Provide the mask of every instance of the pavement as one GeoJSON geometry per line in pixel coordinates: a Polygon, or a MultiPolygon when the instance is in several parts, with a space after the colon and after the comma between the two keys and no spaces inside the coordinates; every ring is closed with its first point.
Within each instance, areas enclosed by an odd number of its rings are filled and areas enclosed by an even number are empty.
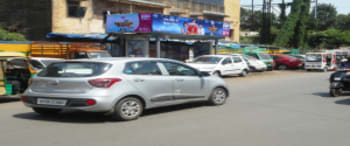
{"type": "Polygon", "coordinates": [[[132,146],[136,145],[143,146],[161,146],[165,145],[174,146],[195,146],[199,145],[204,146],[324,146],[349,146],[350,124],[350,94],[337,98],[331,98],[328,94],[328,78],[330,73],[295,71],[272,71],[274,72],[255,73],[245,77],[226,77],[225,80],[229,83],[231,95],[226,104],[222,106],[211,106],[201,103],[196,103],[150,110],[137,120],[128,122],[116,122],[100,114],[92,113],[70,112],[54,117],[44,117],[37,114],[16,100],[10,99],[0,99],[0,145],[7,146],[59,146],[63,145],[106,146],[132,146]]]}

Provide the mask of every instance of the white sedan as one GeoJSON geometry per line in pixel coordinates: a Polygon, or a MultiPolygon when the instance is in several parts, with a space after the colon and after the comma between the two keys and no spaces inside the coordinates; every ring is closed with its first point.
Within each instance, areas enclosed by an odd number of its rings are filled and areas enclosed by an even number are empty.
{"type": "Polygon", "coordinates": [[[263,62],[251,56],[245,55],[244,54],[244,59],[247,63],[250,69],[250,70],[255,71],[263,71],[267,70],[267,65],[263,62]]]}
{"type": "Polygon", "coordinates": [[[205,56],[200,56],[194,59],[194,61],[187,64],[203,72],[207,72],[210,74],[220,76],[235,75],[246,76],[249,72],[249,68],[247,64],[241,55],[203,55],[205,56]]]}

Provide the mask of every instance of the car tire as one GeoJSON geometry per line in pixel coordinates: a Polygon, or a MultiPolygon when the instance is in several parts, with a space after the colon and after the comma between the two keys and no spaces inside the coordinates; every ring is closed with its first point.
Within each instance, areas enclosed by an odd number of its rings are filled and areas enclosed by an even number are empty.
{"type": "Polygon", "coordinates": [[[244,77],[248,75],[248,72],[245,68],[240,75],[242,77],[244,77]]]}
{"type": "Polygon", "coordinates": [[[220,72],[221,71],[216,71],[212,74],[215,76],[222,77],[222,76],[220,72]]]}
{"type": "Polygon", "coordinates": [[[333,97],[338,97],[342,95],[343,94],[343,90],[340,88],[338,89],[331,89],[330,91],[330,95],[333,97]]]}
{"type": "Polygon", "coordinates": [[[226,101],[228,97],[228,93],[227,93],[226,89],[225,89],[221,87],[217,87],[219,88],[215,88],[211,94],[209,100],[210,104],[213,105],[218,106],[216,105],[221,105],[225,104],[226,101]]]}
{"type": "Polygon", "coordinates": [[[279,65],[278,68],[278,70],[286,70],[288,68],[287,65],[279,65]]]}
{"type": "Polygon", "coordinates": [[[135,120],[143,113],[144,107],[144,106],[141,100],[135,97],[128,97],[119,101],[115,106],[114,112],[112,116],[113,119],[122,121],[126,121],[135,120]]]}
{"type": "Polygon", "coordinates": [[[47,116],[52,115],[56,115],[63,110],[59,109],[55,109],[45,108],[32,108],[34,112],[35,112],[41,115],[45,115],[47,116]]]}

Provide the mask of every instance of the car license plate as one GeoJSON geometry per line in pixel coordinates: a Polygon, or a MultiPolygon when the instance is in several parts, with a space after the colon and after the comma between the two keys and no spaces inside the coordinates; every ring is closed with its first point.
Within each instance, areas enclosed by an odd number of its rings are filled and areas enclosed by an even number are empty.
{"type": "Polygon", "coordinates": [[[37,104],[44,105],[52,105],[61,106],[65,106],[67,102],[67,100],[50,99],[48,99],[38,98],[37,100],[37,104]]]}
{"type": "Polygon", "coordinates": [[[334,78],[335,81],[340,81],[342,79],[339,77],[334,78]]]}

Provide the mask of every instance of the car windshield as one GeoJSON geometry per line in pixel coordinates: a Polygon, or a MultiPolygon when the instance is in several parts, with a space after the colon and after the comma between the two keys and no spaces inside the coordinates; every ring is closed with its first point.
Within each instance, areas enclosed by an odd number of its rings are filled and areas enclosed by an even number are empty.
{"type": "Polygon", "coordinates": [[[108,53],[102,52],[90,52],[88,53],[87,53],[90,59],[91,58],[101,58],[110,57],[112,56],[108,53]]]}
{"type": "Polygon", "coordinates": [[[51,64],[37,75],[40,77],[90,77],[100,75],[106,72],[111,66],[110,64],[105,63],[85,62],[64,62],[60,63],[53,63],[51,64]]]}
{"type": "Polygon", "coordinates": [[[245,58],[249,60],[258,60],[256,58],[248,55],[244,55],[245,58]]]}
{"type": "Polygon", "coordinates": [[[210,64],[215,64],[219,63],[222,58],[222,57],[207,56],[204,56],[196,58],[193,62],[195,63],[210,64]]]}
{"type": "Polygon", "coordinates": [[[269,54],[265,53],[261,53],[259,54],[263,60],[271,60],[271,56],[269,54]]]}
{"type": "Polygon", "coordinates": [[[309,62],[321,62],[322,60],[322,55],[320,54],[308,54],[306,57],[306,61],[309,62]]]}

